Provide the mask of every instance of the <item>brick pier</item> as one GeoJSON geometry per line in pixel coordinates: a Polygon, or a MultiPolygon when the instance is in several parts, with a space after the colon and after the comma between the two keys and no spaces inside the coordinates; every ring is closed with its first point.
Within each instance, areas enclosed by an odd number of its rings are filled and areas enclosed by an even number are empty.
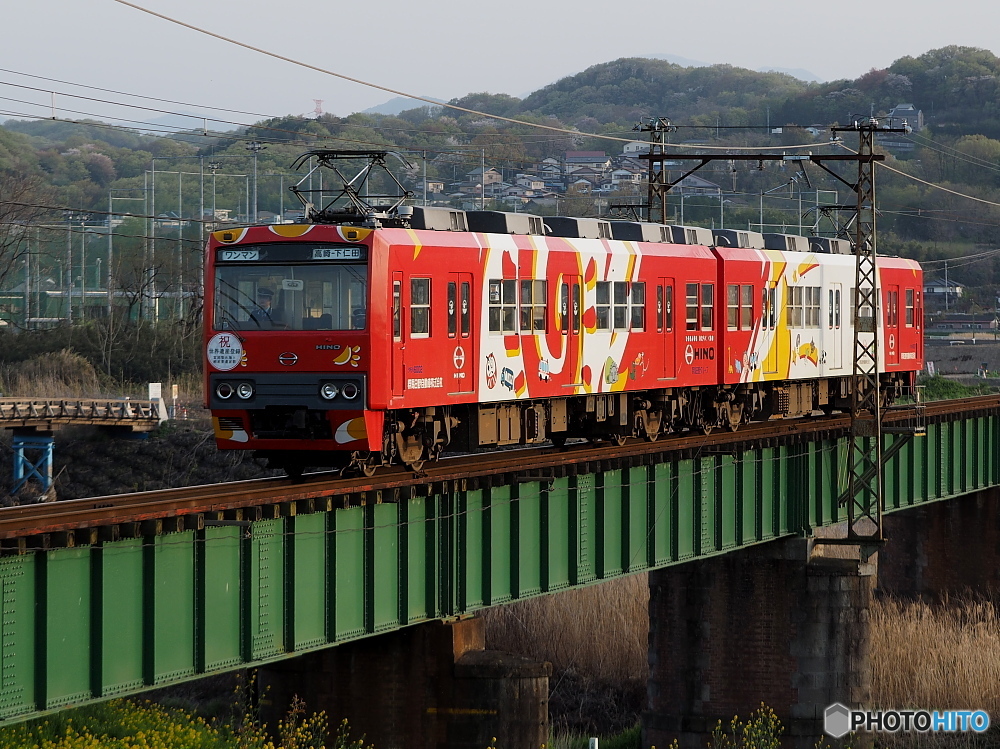
{"type": "Polygon", "coordinates": [[[791,736],[791,745],[811,749],[821,734],[823,710],[832,703],[867,704],[870,698],[869,637],[869,610],[875,582],[875,564],[855,560],[820,556],[820,548],[802,539],[791,539],[650,573],[649,708],[643,716],[644,746],[668,746],[676,737],[682,749],[703,749],[718,720],[726,727],[736,714],[743,720],[763,703],[774,709],[791,736]]]}

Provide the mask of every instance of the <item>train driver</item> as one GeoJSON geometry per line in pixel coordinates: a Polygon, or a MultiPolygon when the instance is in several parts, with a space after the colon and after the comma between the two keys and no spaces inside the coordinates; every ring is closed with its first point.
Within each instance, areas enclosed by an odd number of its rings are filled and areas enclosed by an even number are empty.
{"type": "Polygon", "coordinates": [[[260,328],[285,327],[282,316],[280,311],[272,307],[274,292],[270,289],[265,287],[261,287],[257,289],[255,309],[252,314],[252,318],[260,328]]]}

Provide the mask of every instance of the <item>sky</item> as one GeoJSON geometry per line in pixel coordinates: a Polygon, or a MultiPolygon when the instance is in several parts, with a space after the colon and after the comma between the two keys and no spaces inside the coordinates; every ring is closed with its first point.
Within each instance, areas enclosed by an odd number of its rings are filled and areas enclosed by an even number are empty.
{"type": "MultiPolygon", "coordinates": [[[[856,77],[872,68],[884,68],[900,57],[954,44],[987,48],[999,53],[1000,6],[967,0],[876,3],[848,0],[838,3],[792,3],[769,0],[702,0],[698,2],[619,5],[591,0],[503,0],[493,3],[446,0],[356,2],[307,0],[288,3],[253,0],[133,0],[137,5],[280,55],[389,88],[446,100],[479,90],[521,96],[589,66],[627,56],[665,55],[750,68],[805,69],[824,80],[856,77]]],[[[323,111],[342,116],[383,103],[397,96],[246,50],[152,16],[112,0],[33,0],[5,4],[0,56],[0,120],[19,115],[51,116],[53,92],[58,117],[153,121],[165,115],[70,97],[77,94],[244,124],[263,117],[312,113],[321,98],[323,111]],[[155,103],[28,77],[40,76],[83,85],[173,100],[182,104],[155,103]],[[244,115],[207,110],[207,106],[240,110],[244,115]]],[[[229,129],[221,122],[208,122],[209,129],[229,129]]]]}

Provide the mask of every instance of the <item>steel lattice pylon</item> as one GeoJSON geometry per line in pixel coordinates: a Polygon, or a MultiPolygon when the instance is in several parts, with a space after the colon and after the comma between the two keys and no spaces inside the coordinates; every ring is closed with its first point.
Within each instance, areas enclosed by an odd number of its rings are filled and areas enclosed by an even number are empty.
{"type": "Polygon", "coordinates": [[[852,431],[848,463],[848,539],[880,543],[883,539],[882,522],[882,453],[880,379],[878,369],[879,338],[878,333],[878,295],[875,198],[874,141],[877,122],[870,120],[856,127],[860,141],[858,153],[858,178],[855,187],[857,203],[853,241],[856,258],[855,292],[853,305],[854,343],[852,403],[852,431]]]}

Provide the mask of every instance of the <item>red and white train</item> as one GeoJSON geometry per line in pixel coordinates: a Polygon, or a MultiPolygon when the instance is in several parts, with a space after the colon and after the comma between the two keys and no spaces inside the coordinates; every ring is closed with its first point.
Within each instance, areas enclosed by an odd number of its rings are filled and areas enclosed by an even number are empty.
{"type": "MultiPolygon", "coordinates": [[[[207,245],[205,390],[219,449],[251,449],[294,474],[307,465],[352,466],[369,473],[382,464],[403,463],[416,467],[448,450],[485,450],[502,445],[560,442],[571,437],[618,441],[631,437],[653,439],[681,430],[737,427],[751,421],[800,416],[849,406],[852,385],[855,260],[846,241],[660,225],[403,207],[394,218],[397,227],[315,224],[261,226],[215,231],[207,245]]],[[[888,401],[912,383],[923,364],[922,273],[914,260],[879,257],[880,378],[888,401]]]]}

